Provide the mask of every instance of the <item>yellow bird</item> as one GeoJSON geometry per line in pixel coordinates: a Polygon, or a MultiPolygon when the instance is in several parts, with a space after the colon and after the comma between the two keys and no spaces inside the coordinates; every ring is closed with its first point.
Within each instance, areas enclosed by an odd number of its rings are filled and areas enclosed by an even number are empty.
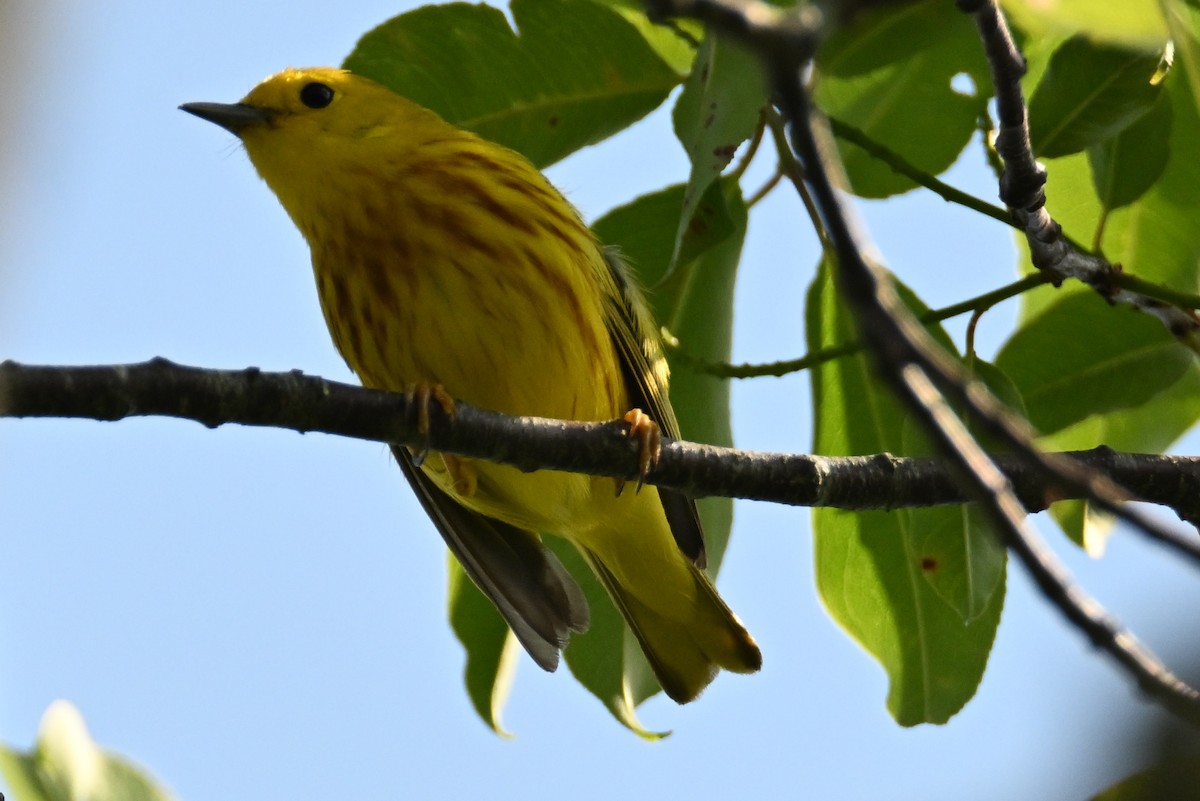
{"type": "MultiPolygon", "coordinates": [[[[602,420],[625,416],[641,435],[652,428],[641,408],[671,437],[679,434],[667,396],[667,367],[647,306],[623,266],[602,247],[568,201],[523,156],[445,122],[440,117],[370,80],[332,68],[288,69],[263,81],[238,104],[190,103],[180,107],[239,136],[252,162],[307,240],[324,315],[336,346],[366,387],[440,397],[441,393],[501,413],[576,420],[602,420]]],[[[636,636],[666,694],[681,704],[696,698],[721,668],[744,673],[760,669],[761,651],[705,575],[703,537],[694,503],[676,492],[648,486],[637,492],[615,493],[612,480],[551,471],[524,473],[511,467],[434,452],[422,461],[406,448],[392,449],[428,514],[469,576],[490,599],[534,661],[553,671],[570,632],[586,630],[590,614],[577,582],[540,539],[540,532],[565,537],[584,555],[636,636]]]]}

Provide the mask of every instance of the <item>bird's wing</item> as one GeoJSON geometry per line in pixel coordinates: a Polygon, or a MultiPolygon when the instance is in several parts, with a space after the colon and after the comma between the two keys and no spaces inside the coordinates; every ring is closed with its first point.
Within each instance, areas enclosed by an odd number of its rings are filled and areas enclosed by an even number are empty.
{"type": "Polygon", "coordinates": [[[585,631],[589,622],[589,611],[582,590],[558,558],[544,545],[536,534],[487,517],[464,507],[436,486],[415,463],[406,447],[393,446],[393,452],[411,486],[448,546],[468,575],[498,610],[519,641],[539,666],[548,671],[555,671],[570,631],[585,631]]]}
{"type": "MultiPolygon", "coordinates": [[[[647,413],[659,426],[663,434],[672,438],[680,438],[679,428],[667,394],[667,366],[660,339],[648,306],[640,291],[628,275],[627,268],[613,249],[604,249],[604,258],[616,291],[604,293],[611,306],[606,311],[606,322],[618,352],[632,403],[647,413]]],[[[702,528],[694,501],[681,493],[660,487],[658,492],[674,538],[685,555],[701,568],[707,563],[702,528]]]]}

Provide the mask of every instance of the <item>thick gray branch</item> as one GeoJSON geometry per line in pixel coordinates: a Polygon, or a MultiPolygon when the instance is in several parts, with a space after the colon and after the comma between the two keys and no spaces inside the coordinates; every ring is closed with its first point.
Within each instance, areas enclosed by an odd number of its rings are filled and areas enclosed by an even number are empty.
{"type": "MultiPolygon", "coordinates": [[[[229,424],[265,426],[436,449],[511,464],[525,470],[544,468],[635,479],[638,449],[624,434],[624,423],[582,423],[503,415],[458,403],[451,422],[436,403],[431,405],[427,436],[418,431],[414,406],[408,398],[293,372],[207,370],[156,359],[141,364],[75,367],[21,365],[11,361],[0,363],[0,417],[69,417],[113,421],[138,416],[167,416],[192,420],[211,427],[229,424]]],[[[840,457],[754,452],[666,439],[660,464],[649,473],[649,483],[672,487],[695,497],[719,496],[855,510],[903,508],[965,503],[966,499],[953,468],[942,458],[903,458],[886,455],[840,457]]],[[[1200,521],[1200,457],[1123,454],[1102,448],[1066,455],[1108,475],[1139,499],[1173,508],[1184,520],[1200,521]]],[[[996,463],[1007,474],[1026,509],[1035,511],[1067,496],[1046,488],[1044,478],[1012,456],[997,456],[996,463]]]]}

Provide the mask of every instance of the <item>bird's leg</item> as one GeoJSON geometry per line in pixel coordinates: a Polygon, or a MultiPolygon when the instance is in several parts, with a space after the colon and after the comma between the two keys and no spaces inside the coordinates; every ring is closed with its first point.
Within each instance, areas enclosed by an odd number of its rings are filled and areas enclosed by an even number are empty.
{"type": "MultiPolygon", "coordinates": [[[[406,395],[411,407],[416,411],[418,432],[427,437],[429,429],[429,410],[431,401],[436,401],[450,420],[453,422],[455,411],[454,399],[448,394],[440,384],[419,383],[409,386],[406,395]]],[[[420,467],[428,456],[430,450],[427,442],[417,450],[410,448],[415,466],[420,467]]]]}
{"type": "MultiPolygon", "coordinates": [[[[455,414],[455,401],[440,384],[427,384],[423,383],[412,386],[407,394],[416,409],[418,432],[428,435],[430,420],[430,403],[436,402],[453,424],[455,414]]],[[[451,480],[454,491],[461,497],[471,497],[475,492],[478,484],[477,473],[470,461],[450,454],[440,453],[440,457],[451,480]]],[[[427,444],[414,454],[414,464],[420,466],[428,457],[430,450],[427,444]]]]}
{"type": "MultiPolygon", "coordinates": [[[[660,427],[640,409],[634,407],[622,418],[629,426],[626,436],[637,439],[639,447],[638,480],[635,492],[639,492],[650,469],[658,464],[661,453],[662,437],[660,427]]],[[[616,492],[618,496],[622,493],[625,483],[624,479],[616,479],[616,492]]]]}

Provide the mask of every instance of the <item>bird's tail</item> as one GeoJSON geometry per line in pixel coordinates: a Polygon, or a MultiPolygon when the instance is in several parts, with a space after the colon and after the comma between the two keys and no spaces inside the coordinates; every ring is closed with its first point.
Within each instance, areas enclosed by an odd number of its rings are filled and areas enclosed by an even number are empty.
{"type": "Polygon", "coordinates": [[[705,573],[676,551],[677,560],[667,572],[676,574],[671,581],[664,575],[664,585],[675,585],[665,591],[662,584],[643,594],[653,602],[648,602],[618,580],[615,573],[595,552],[580,548],[637,638],[662,688],[670,698],[681,704],[694,700],[715,677],[719,668],[741,673],[750,673],[761,669],[761,653],[753,638],[719,595],[705,573]]]}

